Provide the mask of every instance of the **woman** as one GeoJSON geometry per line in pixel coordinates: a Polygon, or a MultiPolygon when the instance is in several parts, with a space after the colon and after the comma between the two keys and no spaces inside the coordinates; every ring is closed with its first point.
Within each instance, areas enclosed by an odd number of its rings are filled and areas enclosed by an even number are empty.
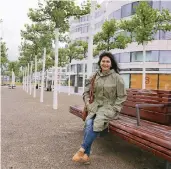
{"type": "Polygon", "coordinates": [[[100,68],[100,70],[95,73],[94,92],[94,99],[93,103],[89,104],[89,96],[90,84],[91,80],[94,75],[91,77],[85,87],[85,91],[83,94],[83,99],[87,108],[88,112],[88,115],[85,122],[85,127],[83,143],[82,143],[81,147],[78,152],[74,155],[72,160],[76,162],[81,162],[85,164],[90,164],[90,151],[92,143],[103,130],[107,129],[109,121],[115,119],[117,119],[121,110],[123,102],[126,100],[126,91],[124,85],[123,79],[122,78],[119,74],[119,68],[112,54],[108,52],[105,52],[100,55],[98,64],[100,68]]]}

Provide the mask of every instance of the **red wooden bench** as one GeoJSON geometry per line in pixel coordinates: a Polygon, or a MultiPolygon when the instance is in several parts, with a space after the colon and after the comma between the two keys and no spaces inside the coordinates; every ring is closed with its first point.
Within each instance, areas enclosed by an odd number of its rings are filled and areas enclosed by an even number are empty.
{"type": "MultiPolygon", "coordinates": [[[[127,89],[127,99],[125,102],[121,111],[120,119],[110,121],[109,129],[111,133],[115,134],[126,140],[131,143],[136,144],[136,145],[153,153],[153,154],[165,159],[167,163],[166,164],[166,169],[170,169],[171,155],[171,91],[155,90],[147,90],[127,89]]],[[[81,118],[82,116],[82,112],[83,106],[79,105],[70,106],[69,112],[81,118]]]]}

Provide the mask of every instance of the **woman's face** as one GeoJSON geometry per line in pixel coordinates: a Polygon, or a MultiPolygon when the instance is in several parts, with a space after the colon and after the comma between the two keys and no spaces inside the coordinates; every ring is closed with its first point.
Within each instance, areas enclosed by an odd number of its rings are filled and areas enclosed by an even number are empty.
{"type": "Polygon", "coordinates": [[[102,71],[109,71],[112,65],[111,62],[110,58],[106,56],[104,56],[101,61],[100,64],[100,68],[101,66],[102,71]]]}

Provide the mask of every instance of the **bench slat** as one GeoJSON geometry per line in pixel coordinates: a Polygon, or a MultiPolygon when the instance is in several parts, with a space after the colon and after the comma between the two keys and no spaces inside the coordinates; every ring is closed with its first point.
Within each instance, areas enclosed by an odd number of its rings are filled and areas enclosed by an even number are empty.
{"type": "Polygon", "coordinates": [[[162,146],[171,150],[171,144],[170,139],[171,141],[171,135],[170,138],[164,134],[160,133],[157,134],[156,132],[152,130],[152,131],[149,130],[143,126],[144,127],[140,126],[132,125],[132,127],[130,123],[126,123],[122,120],[115,120],[117,121],[112,121],[111,120],[110,125],[120,129],[124,131],[126,131],[132,134],[144,139],[152,142],[158,145],[162,145],[162,146]]]}
{"type": "Polygon", "coordinates": [[[157,155],[169,161],[171,161],[171,156],[170,156],[159,151],[154,149],[139,142],[124,135],[117,132],[113,130],[111,132],[115,134],[129,142],[139,146],[140,147],[146,150],[151,152],[155,155],[157,155]]]}
{"type": "Polygon", "coordinates": [[[163,153],[167,155],[171,156],[171,151],[168,149],[164,147],[163,147],[151,142],[151,141],[146,140],[136,136],[137,135],[132,135],[132,134],[125,131],[124,131],[112,126],[110,126],[110,130],[112,131],[116,131],[116,132],[126,136],[143,144],[152,148],[156,150],[158,150],[163,153]]]}

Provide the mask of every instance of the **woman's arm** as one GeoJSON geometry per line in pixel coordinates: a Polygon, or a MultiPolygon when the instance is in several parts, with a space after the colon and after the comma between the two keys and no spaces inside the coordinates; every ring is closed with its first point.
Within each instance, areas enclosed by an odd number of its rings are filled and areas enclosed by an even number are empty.
{"type": "Polygon", "coordinates": [[[125,102],[127,97],[127,93],[125,87],[123,79],[120,75],[117,75],[117,80],[116,93],[117,97],[116,95],[116,100],[114,106],[113,105],[113,110],[116,112],[120,112],[124,102],[125,102]]]}
{"type": "Polygon", "coordinates": [[[88,78],[85,84],[85,89],[83,95],[83,100],[85,103],[85,105],[88,105],[89,103],[90,97],[89,92],[90,94],[91,81],[93,77],[95,74],[94,72],[90,77],[89,80],[88,78]]]}

